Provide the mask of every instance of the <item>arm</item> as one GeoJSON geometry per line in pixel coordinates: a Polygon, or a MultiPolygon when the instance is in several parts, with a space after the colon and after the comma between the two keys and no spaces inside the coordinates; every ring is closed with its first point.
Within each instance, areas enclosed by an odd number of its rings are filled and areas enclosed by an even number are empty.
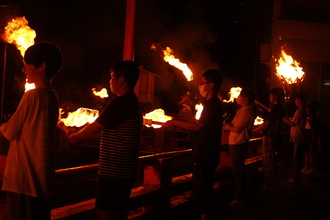
{"type": "Polygon", "coordinates": [[[198,131],[203,127],[203,124],[192,122],[188,122],[176,120],[169,120],[171,121],[167,121],[164,125],[164,127],[172,128],[173,127],[179,127],[187,130],[198,131]]]}
{"type": "Polygon", "coordinates": [[[258,127],[254,129],[253,130],[254,133],[257,132],[265,130],[269,125],[270,123],[270,121],[266,121],[258,127]]]}
{"type": "Polygon", "coordinates": [[[237,133],[241,133],[244,128],[245,127],[235,126],[231,124],[233,123],[228,123],[224,124],[224,130],[230,130],[232,132],[237,133]]]}
{"type": "Polygon", "coordinates": [[[99,137],[99,136],[101,132],[104,128],[105,127],[96,121],[91,124],[87,125],[86,127],[79,131],[74,133],[73,134],[71,129],[67,132],[67,136],[69,140],[72,144],[75,144],[84,139],[95,139],[95,137],[99,137]]]}
{"type": "Polygon", "coordinates": [[[283,117],[283,122],[284,122],[290,126],[292,127],[298,125],[296,123],[291,121],[289,118],[285,117],[283,117]]]}

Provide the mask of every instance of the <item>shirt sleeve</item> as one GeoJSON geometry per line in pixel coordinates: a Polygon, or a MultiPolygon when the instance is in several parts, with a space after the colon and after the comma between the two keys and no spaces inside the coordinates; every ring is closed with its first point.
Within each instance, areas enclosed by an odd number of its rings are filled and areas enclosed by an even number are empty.
{"type": "Polygon", "coordinates": [[[15,140],[20,137],[19,136],[21,133],[22,129],[24,129],[24,124],[26,120],[29,116],[30,112],[37,108],[36,106],[37,100],[37,96],[33,95],[35,94],[33,90],[31,90],[26,93],[23,96],[15,112],[12,116],[9,121],[1,126],[1,131],[5,137],[7,139],[11,141],[15,140]]]}

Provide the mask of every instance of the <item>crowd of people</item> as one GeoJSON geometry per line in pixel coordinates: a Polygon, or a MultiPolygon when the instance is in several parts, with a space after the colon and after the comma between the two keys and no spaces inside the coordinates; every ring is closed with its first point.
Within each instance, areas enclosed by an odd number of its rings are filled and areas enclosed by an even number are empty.
{"type": "MultiPolygon", "coordinates": [[[[198,121],[170,120],[163,125],[168,128],[178,127],[197,132],[192,145],[192,155],[191,160],[193,179],[193,194],[202,220],[212,219],[214,196],[213,187],[215,170],[219,163],[222,130],[230,131],[228,145],[235,190],[233,199],[227,206],[233,209],[241,209],[244,203],[247,183],[244,163],[249,146],[249,142],[253,134],[258,134],[263,137],[262,155],[264,183],[260,188],[261,192],[275,193],[275,151],[282,144],[281,129],[284,123],[291,127],[290,134],[293,150],[293,176],[286,181],[290,184],[300,184],[300,174],[316,174],[317,180],[321,181],[325,179],[329,166],[329,128],[317,115],[321,105],[317,100],[306,104],[308,97],[303,93],[296,94],[295,99],[296,110],[292,118],[287,115],[283,102],[285,95],[283,88],[278,87],[270,89],[270,102],[272,106],[260,127],[253,124],[258,113],[255,102],[257,95],[253,88],[243,88],[235,102],[240,106],[231,121],[224,118],[223,104],[217,95],[223,81],[223,75],[217,69],[211,69],[204,72],[200,80],[199,91],[204,100],[204,108],[198,121]]],[[[29,83],[35,83],[36,89],[27,91],[23,96],[16,111],[9,121],[0,126],[0,135],[11,142],[2,186],[2,190],[7,191],[5,220],[28,219],[50,219],[51,208],[50,202],[55,171],[54,158],[54,134],[57,126],[63,129],[63,123],[58,121],[59,104],[54,91],[50,88],[50,81],[55,74],[60,71],[62,63],[62,54],[57,46],[47,43],[39,43],[28,48],[24,56],[24,66],[22,70],[26,75],[29,83]]],[[[94,138],[100,139],[99,167],[96,188],[96,211],[99,219],[117,220],[127,219],[127,206],[134,181],[137,176],[140,140],[143,124],[141,108],[134,89],[139,77],[139,67],[132,61],[120,61],[112,66],[110,73],[110,88],[112,93],[116,95],[105,107],[96,121],[79,130],[65,128],[66,136],[73,145],[85,139],[94,138]]],[[[191,105],[185,97],[181,104],[191,105]]]]}

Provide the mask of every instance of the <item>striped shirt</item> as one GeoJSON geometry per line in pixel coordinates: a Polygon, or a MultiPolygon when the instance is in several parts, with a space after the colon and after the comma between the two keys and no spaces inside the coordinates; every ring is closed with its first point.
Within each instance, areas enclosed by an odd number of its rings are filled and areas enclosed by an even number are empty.
{"type": "Polygon", "coordinates": [[[134,93],[128,93],[126,94],[112,99],[101,114],[97,121],[105,127],[102,133],[100,145],[99,168],[99,174],[107,176],[126,178],[133,178],[136,176],[138,167],[138,161],[140,141],[140,137],[142,129],[142,114],[138,100],[134,93]]]}

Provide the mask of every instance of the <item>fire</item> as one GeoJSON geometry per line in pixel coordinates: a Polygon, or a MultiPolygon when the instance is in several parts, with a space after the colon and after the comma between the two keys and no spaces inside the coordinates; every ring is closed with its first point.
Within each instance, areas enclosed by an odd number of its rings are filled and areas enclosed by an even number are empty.
{"type": "Polygon", "coordinates": [[[161,127],[161,125],[153,124],[153,122],[157,122],[164,123],[169,120],[172,120],[172,117],[170,116],[165,115],[165,113],[163,109],[157,109],[153,111],[146,114],[145,115],[143,118],[144,124],[146,126],[151,126],[155,128],[157,128],[161,127]]]}
{"type": "Polygon", "coordinates": [[[286,54],[284,50],[282,48],[281,53],[282,56],[277,60],[275,58],[276,66],[276,74],[279,78],[283,80],[289,84],[297,83],[298,82],[302,82],[305,74],[302,67],[300,67],[298,62],[292,58],[292,56],[286,54]]]}
{"type": "Polygon", "coordinates": [[[239,95],[242,89],[243,88],[237,87],[232,87],[230,90],[229,95],[230,93],[230,99],[228,100],[223,100],[223,101],[228,103],[229,102],[234,102],[234,98],[235,100],[239,95]]]}
{"type": "MultiPolygon", "coordinates": [[[[23,58],[27,48],[33,45],[34,44],[34,40],[36,36],[36,32],[28,26],[28,22],[24,16],[22,17],[18,17],[9,21],[6,27],[5,28],[5,32],[3,35],[3,40],[11,44],[14,44],[20,52],[23,58]]],[[[25,91],[35,88],[35,85],[33,84],[26,83],[25,87],[25,91]]]]}
{"type": "Polygon", "coordinates": [[[200,104],[196,104],[195,106],[195,110],[197,110],[196,114],[195,115],[195,119],[197,119],[197,121],[200,117],[203,110],[203,106],[200,102],[200,104]]]}
{"type": "MultiPolygon", "coordinates": [[[[173,51],[170,47],[166,47],[166,50],[162,50],[164,54],[164,58],[163,59],[171,65],[177,68],[182,71],[188,81],[192,81],[193,79],[193,74],[192,72],[187,65],[188,64],[183,63],[173,55],[173,51]]],[[[153,44],[151,47],[151,49],[156,49],[156,46],[153,44]]]]}
{"type": "Polygon", "coordinates": [[[258,116],[257,116],[254,122],[254,125],[260,125],[264,123],[264,119],[258,116]]]}
{"type": "Polygon", "coordinates": [[[104,87],[101,91],[96,91],[96,89],[94,88],[92,88],[93,94],[96,96],[98,96],[102,98],[107,98],[108,96],[107,91],[104,87]]]}
{"type": "Polygon", "coordinates": [[[67,118],[65,118],[59,119],[64,122],[65,126],[72,127],[80,127],[88,123],[92,123],[97,119],[99,115],[99,111],[97,110],[85,108],[80,108],[74,112],[69,112],[67,118]]]}

